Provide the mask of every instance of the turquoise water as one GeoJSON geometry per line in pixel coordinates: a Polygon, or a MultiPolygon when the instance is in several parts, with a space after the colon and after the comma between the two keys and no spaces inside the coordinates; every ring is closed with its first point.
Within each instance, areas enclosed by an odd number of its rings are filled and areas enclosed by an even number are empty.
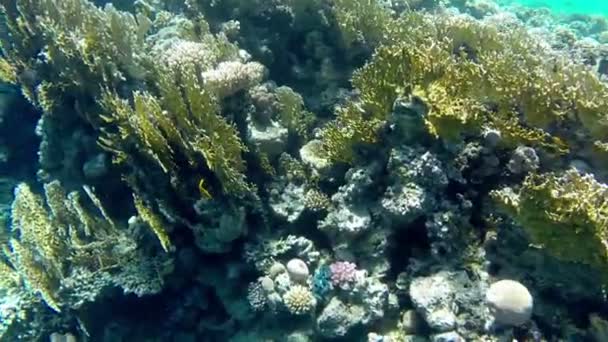
{"type": "Polygon", "coordinates": [[[599,15],[608,16],[608,1],[594,0],[589,1],[573,0],[503,0],[502,3],[507,4],[518,4],[529,7],[538,8],[544,7],[549,9],[556,13],[563,14],[576,14],[599,15]]]}

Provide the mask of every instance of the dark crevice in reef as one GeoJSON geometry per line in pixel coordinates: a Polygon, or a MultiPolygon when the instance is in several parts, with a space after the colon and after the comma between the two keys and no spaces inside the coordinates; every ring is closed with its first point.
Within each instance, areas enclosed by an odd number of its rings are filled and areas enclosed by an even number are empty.
{"type": "Polygon", "coordinates": [[[428,255],[430,248],[431,241],[429,240],[425,223],[427,219],[425,215],[417,219],[413,222],[404,227],[395,228],[389,237],[389,244],[387,252],[388,259],[390,263],[390,269],[387,275],[388,279],[395,280],[400,272],[405,271],[411,258],[416,258],[428,255]]]}
{"type": "Polygon", "coordinates": [[[160,335],[162,331],[162,325],[167,319],[167,315],[169,312],[168,303],[164,293],[151,296],[139,297],[132,295],[122,295],[119,289],[107,293],[101,305],[95,303],[94,309],[86,306],[79,310],[79,316],[88,332],[101,340],[101,336],[104,336],[107,341],[111,340],[109,334],[115,329],[116,337],[125,338],[124,334],[127,333],[129,337],[136,340],[142,336],[148,336],[160,335]],[[114,326],[114,329],[108,329],[108,326],[114,326]],[[124,325],[130,327],[125,329],[124,325]],[[156,322],[156,324],[151,324],[151,322],[156,322]]]}
{"type": "Polygon", "coordinates": [[[2,146],[7,151],[0,151],[1,154],[8,153],[5,155],[1,155],[0,158],[7,158],[0,165],[0,174],[22,180],[34,179],[37,168],[37,151],[40,143],[40,139],[35,133],[35,128],[40,114],[21,94],[19,89],[13,86],[5,84],[0,84],[0,104],[4,117],[0,118],[0,134],[2,146]],[[3,108],[10,108],[8,111],[3,108]]]}

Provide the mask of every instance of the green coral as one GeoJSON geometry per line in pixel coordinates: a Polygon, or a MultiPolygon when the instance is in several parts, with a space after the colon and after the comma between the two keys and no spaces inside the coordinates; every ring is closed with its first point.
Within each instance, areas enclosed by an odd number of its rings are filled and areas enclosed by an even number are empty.
{"type": "Polygon", "coordinates": [[[530,174],[516,191],[510,188],[492,192],[492,196],[503,210],[507,212],[529,235],[531,243],[539,247],[560,260],[588,265],[603,271],[608,270],[608,187],[598,182],[590,175],[582,175],[574,169],[562,173],[530,174]]]}

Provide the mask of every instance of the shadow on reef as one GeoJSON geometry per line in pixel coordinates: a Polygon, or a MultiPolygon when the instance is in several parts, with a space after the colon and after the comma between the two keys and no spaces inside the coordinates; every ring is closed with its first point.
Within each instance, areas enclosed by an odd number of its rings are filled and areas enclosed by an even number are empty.
{"type": "Polygon", "coordinates": [[[390,268],[387,274],[388,279],[395,281],[399,273],[403,272],[408,266],[412,258],[425,258],[430,252],[430,242],[425,225],[426,217],[420,217],[406,227],[401,227],[395,230],[389,238],[389,242],[387,254],[390,264],[390,268]]]}
{"type": "Polygon", "coordinates": [[[14,198],[14,187],[20,182],[34,180],[36,175],[37,154],[40,138],[35,134],[37,121],[40,114],[21,94],[19,88],[5,83],[0,83],[0,231],[9,230],[10,205],[14,198]]]}
{"type": "Polygon", "coordinates": [[[35,135],[35,128],[40,114],[21,94],[19,88],[8,84],[0,83],[0,174],[20,180],[32,179],[35,177],[36,169],[37,154],[40,138],[35,135]]]}

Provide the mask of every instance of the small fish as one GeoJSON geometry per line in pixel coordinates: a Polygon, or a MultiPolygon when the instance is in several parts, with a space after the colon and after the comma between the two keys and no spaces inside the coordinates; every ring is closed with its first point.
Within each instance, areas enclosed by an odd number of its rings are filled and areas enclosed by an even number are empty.
{"type": "Polygon", "coordinates": [[[198,184],[199,191],[201,195],[202,196],[210,200],[212,199],[212,195],[210,193],[205,187],[205,182],[204,178],[201,178],[198,184]]]}

